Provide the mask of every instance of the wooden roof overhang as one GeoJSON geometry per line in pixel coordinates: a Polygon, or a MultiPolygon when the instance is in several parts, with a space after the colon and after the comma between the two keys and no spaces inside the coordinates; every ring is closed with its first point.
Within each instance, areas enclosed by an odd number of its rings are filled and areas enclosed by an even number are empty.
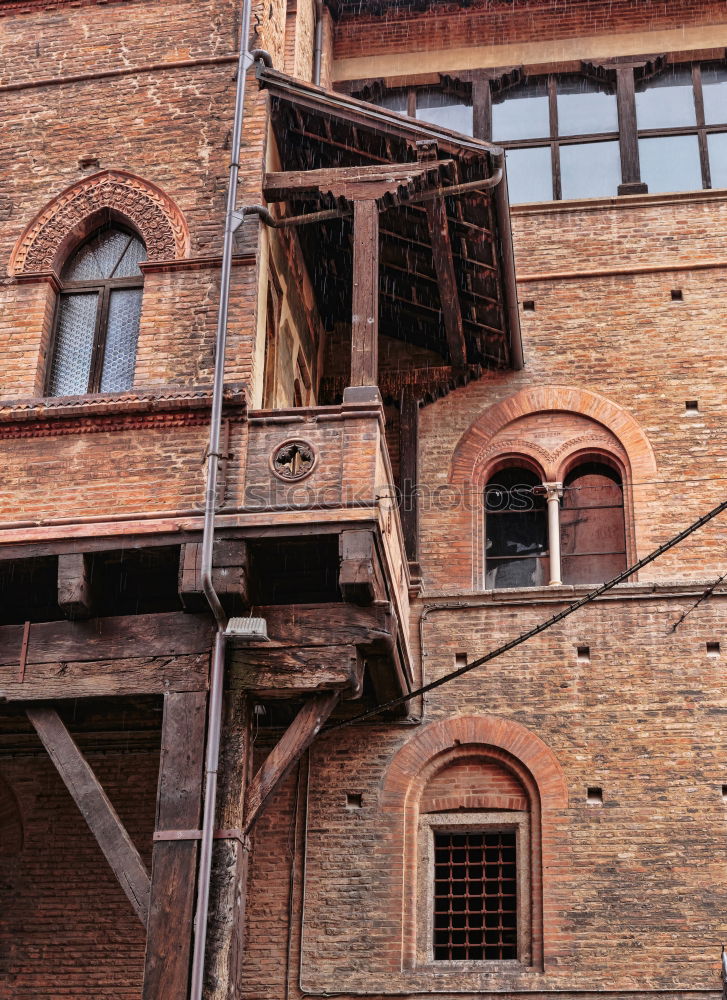
{"type": "Polygon", "coordinates": [[[485,369],[520,368],[522,359],[506,181],[489,188],[503,164],[502,150],[497,146],[383,109],[342,94],[329,92],[261,66],[257,78],[269,94],[271,120],[284,173],[267,174],[263,192],[269,202],[285,202],[284,218],[327,210],[340,216],[298,226],[297,233],[315,291],[320,316],[328,329],[351,320],[352,286],[352,203],[357,198],[375,198],[379,207],[379,333],[437,353],[447,377],[476,377],[485,369]]]}

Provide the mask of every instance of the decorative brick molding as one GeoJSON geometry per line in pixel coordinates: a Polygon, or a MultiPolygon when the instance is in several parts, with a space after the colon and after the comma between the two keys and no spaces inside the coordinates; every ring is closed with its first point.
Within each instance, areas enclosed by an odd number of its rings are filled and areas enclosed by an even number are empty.
{"type": "MultiPolygon", "coordinates": [[[[547,959],[547,937],[544,933],[543,910],[549,886],[564,855],[563,828],[568,799],[565,777],[556,756],[540,738],[519,723],[503,718],[483,715],[454,717],[430,724],[421,730],[399,750],[388,767],[381,794],[381,807],[395,817],[394,837],[401,842],[403,854],[402,904],[402,964],[405,969],[416,965],[418,913],[417,893],[418,833],[420,809],[428,784],[447,768],[462,762],[498,764],[510,773],[526,794],[530,813],[530,880],[532,896],[532,966],[541,970],[547,959]]],[[[472,808],[498,808],[484,800],[472,803],[472,808]]],[[[547,931],[556,933],[556,921],[551,913],[547,931]]]]}
{"type": "Polygon", "coordinates": [[[8,269],[8,274],[19,278],[46,275],[57,270],[71,248],[109,217],[133,227],[145,242],[148,261],[166,261],[188,257],[190,246],[189,231],[182,214],[172,200],[153,184],[123,170],[106,170],[81,180],[52,200],[28,226],[13,250],[8,269]]]}

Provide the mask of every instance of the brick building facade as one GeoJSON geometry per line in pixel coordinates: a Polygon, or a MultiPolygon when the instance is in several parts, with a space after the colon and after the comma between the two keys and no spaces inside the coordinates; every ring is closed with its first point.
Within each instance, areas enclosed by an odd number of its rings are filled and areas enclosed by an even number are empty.
{"type": "Polygon", "coordinates": [[[725,924],[726,515],[720,516],[565,620],[494,660],[422,695],[411,693],[529,630],[637,562],[725,499],[727,334],[721,300],[727,267],[727,17],[723,3],[688,0],[475,0],[469,3],[170,0],[0,0],[0,439],[0,998],[137,998],[516,996],[718,997],[725,924]],[[235,210],[227,220],[241,29],[250,14],[235,210]],[[229,262],[229,312],[220,332],[217,312],[229,262]]]}

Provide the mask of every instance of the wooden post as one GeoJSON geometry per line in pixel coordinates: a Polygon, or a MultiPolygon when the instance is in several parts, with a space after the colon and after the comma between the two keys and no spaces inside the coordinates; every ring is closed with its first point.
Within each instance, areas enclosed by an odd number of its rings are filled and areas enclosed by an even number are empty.
{"type": "Polygon", "coordinates": [[[237,995],[236,988],[239,983],[243,955],[247,876],[249,852],[246,839],[234,835],[243,828],[245,798],[251,767],[251,709],[249,696],[245,692],[226,691],[220,757],[216,826],[223,836],[215,840],[211,879],[204,1000],[230,1000],[237,995]]]}
{"type": "Polygon", "coordinates": [[[648,189],[647,185],[641,182],[637,130],[634,77],[634,64],[616,66],[617,80],[617,100],[622,171],[622,182],[618,188],[618,194],[627,194],[646,193],[648,189]]]}
{"type": "Polygon", "coordinates": [[[418,434],[419,404],[410,388],[405,388],[401,395],[399,436],[400,444],[400,468],[401,500],[400,513],[407,557],[411,563],[418,563],[418,501],[417,488],[418,466],[418,434]]]}
{"type": "Polygon", "coordinates": [[[206,697],[204,692],[170,693],[165,696],[157,801],[156,831],[152,862],[151,898],[149,915],[142,1000],[168,1000],[187,996],[193,917],[193,910],[198,842],[192,835],[198,830],[200,820],[204,745],[206,697]],[[171,839],[156,839],[160,834],[171,839]]]}
{"type": "Polygon", "coordinates": [[[43,706],[26,708],[26,713],[44,745],[53,763],[77,805],[141,922],[146,925],[149,908],[149,876],[136,848],[100,784],[55,709],[43,706]]]}
{"type": "Polygon", "coordinates": [[[90,559],[88,555],[83,553],[63,553],[58,556],[58,604],[64,616],[70,619],[82,619],[91,617],[93,611],[92,604],[90,569],[90,559]]]}
{"type": "Polygon", "coordinates": [[[350,386],[376,386],[378,378],[378,309],[379,287],[379,216],[377,203],[373,200],[354,201],[352,323],[351,372],[350,386]]]}

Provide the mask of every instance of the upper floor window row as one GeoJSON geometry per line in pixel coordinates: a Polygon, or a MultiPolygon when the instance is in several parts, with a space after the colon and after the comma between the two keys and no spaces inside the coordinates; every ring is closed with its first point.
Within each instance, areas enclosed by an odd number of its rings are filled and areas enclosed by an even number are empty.
{"type": "Polygon", "coordinates": [[[532,76],[511,85],[513,77],[458,86],[414,87],[386,92],[374,99],[377,104],[468,134],[494,141],[506,147],[510,200],[514,203],[727,187],[727,67],[722,63],[667,64],[663,59],[648,63],[615,65],[607,68],[589,67],[579,74],[569,73],[532,76]]]}

